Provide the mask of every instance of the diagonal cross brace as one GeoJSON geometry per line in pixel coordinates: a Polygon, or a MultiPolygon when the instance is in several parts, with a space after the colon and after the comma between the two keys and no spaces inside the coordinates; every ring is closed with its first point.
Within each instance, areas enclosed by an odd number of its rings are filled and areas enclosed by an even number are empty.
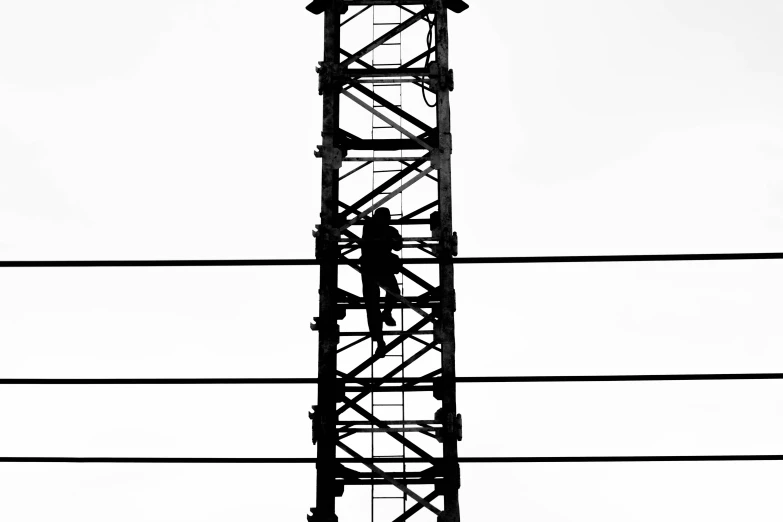
{"type": "Polygon", "coordinates": [[[335,442],[342,449],[390,483],[405,493],[412,498],[419,504],[428,509],[439,516],[442,512],[425,499],[420,496],[398,481],[375,465],[370,461],[340,441],[335,442]]]}
{"type": "Polygon", "coordinates": [[[356,82],[352,81],[351,86],[372,100],[380,104],[394,113],[410,122],[426,132],[431,132],[435,130],[410,114],[391,103],[371,90],[356,82]]]}
{"type": "MultiPolygon", "coordinates": [[[[403,362],[384,376],[379,378],[378,381],[382,384],[384,379],[392,377],[414,362],[435,347],[436,341],[428,344],[423,348],[403,362]]],[[[354,397],[348,400],[355,403],[363,399],[375,390],[377,387],[375,384],[368,386],[368,390],[360,392],[354,397]]],[[[348,409],[349,405],[343,405],[337,410],[336,415],[338,416],[348,409]]],[[[411,380],[416,383],[415,379],[411,380]]]]}
{"type": "Polygon", "coordinates": [[[437,289],[435,287],[408,269],[402,266],[400,273],[407,277],[424,289],[431,292],[437,289]]]}
{"type": "MultiPolygon", "coordinates": [[[[392,432],[388,432],[388,435],[424,459],[432,465],[436,465],[436,458],[431,456],[408,438],[402,436],[398,433],[392,432]]],[[[349,403],[351,408],[371,422],[376,426],[382,428],[391,428],[388,424],[382,421],[366,410],[357,404],[353,403],[349,403]]]]}
{"type": "Polygon", "coordinates": [[[432,47],[427,49],[427,50],[401,65],[400,69],[401,68],[405,68],[409,67],[420,60],[425,58],[429,55],[435,52],[436,48],[432,47]]]}
{"type": "Polygon", "coordinates": [[[434,314],[429,314],[429,315],[398,336],[390,343],[386,346],[386,350],[382,354],[377,352],[346,375],[350,377],[355,377],[362,371],[370,366],[376,361],[383,357],[387,353],[412,335],[434,319],[434,314]]]}
{"type": "Polygon", "coordinates": [[[362,169],[373,162],[369,161],[366,161],[360,166],[341,176],[340,176],[338,181],[341,181],[349,176],[354,173],[362,169]]]}
{"type": "MultiPolygon", "coordinates": [[[[391,522],[403,522],[407,520],[416,513],[421,510],[424,506],[421,502],[416,504],[407,510],[393,521],[391,522]]],[[[425,497],[424,498],[425,501],[430,502],[441,495],[437,491],[434,491],[425,497]]]]}
{"type": "MultiPolygon", "coordinates": [[[[408,165],[401,171],[366,195],[359,199],[352,205],[342,204],[346,207],[357,214],[359,214],[358,208],[367,202],[372,200],[387,189],[403,179],[407,175],[415,171],[422,172],[417,168],[427,162],[428,156],[424,155],[409,165],[408,165]]],[[[341,213],[341,218],[347,218],[349,211],[341,213]]]]}
{"type": "Polygon", "coordinates": [[[419,21],[425,18],[429,13],[426,8],[404,22],[378,38],[339,64],[344,68],[355,62],[395,36],[399,34],[419,21]]]}
{"type": "Polygon", "coordinates": [[[342,226],[339,230],[340,233],[346,230],[355,223],[369,214],[375,209],[380,207],[388,201],[392,199],[418,181],[424,177],[435,168],[430,166],[387,195],[387,196],[377,201],[365,210],[342,226]]]}
{"type": "MultiPolygon", "coordinates": [[[[356,62],[361,65],[367,69],[373,71],[378,71],[379,69],[375,67],[360,59],[356,62]]],[[[437,93],[430,86],[422,82],[414,82],[414,85],[418,86],[432,93],[437,93]]],[[[346,51],[340,48],[340,53],[345,56],[352,56],[346,51]]]]}
{"type": "Polygon", "coordinates": [[[414,140],[417,143],[423,148],[431,152],[435,149],[417,136],[402,127],[389,118],[384,115],[349,92],[343,90],[342,94],[350,99],[377,117],[397,130],[410,139],[414,140]]]}
{"type": "Polygon", "coordinates": [[[418,209],[407,214],[401,217],[401,219],[408,219],[412,218],[429,210],[438,206],[440,202],[436,200],[423,206],[418,209]]]}
{"type": "Polygon", "coordinates": [[[423,317],[428,317],[428,314],[421,309],[417,307],[407,299],[403,296],[392,290],[386,286],[378,283],[379,287],[385,291],[387,295],[390,295],[397,299],[405,305],[410,309],[414,311],[418,314],[423,317]]]}

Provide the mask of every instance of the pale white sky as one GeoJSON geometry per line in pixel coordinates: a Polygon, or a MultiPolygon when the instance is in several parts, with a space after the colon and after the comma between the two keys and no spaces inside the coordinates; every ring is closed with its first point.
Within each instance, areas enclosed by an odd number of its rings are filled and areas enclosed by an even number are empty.
{"type": "MultiPolygon", "coordinates": [[[[782,251],[783,210],[783,7],[773,0],[590,1],[564,0],[557,2],[474,1],[466,13],[451,17],[454,157],[454,223],[463,256],[782,251]]],[[[300,258],[313,256],[312,225],[318,221],[320,167],[311,152],[319,141],[321,105],[314,68],[322,53],[322,19],[306,12],[302,2],[198,1],[0,0],[0,259],[300,258]]],[[[502,375],[783,371],[779,306],[783,285],[783,263],[766,261],[670,264],[456,267],[458,371],[459,375],[502,375]]],[[[0,376],[11,377],[315,376],[317,340],[307,323],[317,312],[317,271],[312,268],[3,269],[0,274],[0,376]]],[[[458,404],[465,421],[462,456],[783,453],[783,383],[767,382],[459,385],[458,404]]],[[[313,456],[307,410],[315,401],[315,386],[0,387],[0,456],[313,456]]],[[[464,465],[461,498],[463,520],[563,521],[780,521],[781,463],[464,465]]],[[[69,521],[302,521],[315,500],[315,469],[309,465],[2,465],[0,469],[0,518],[14,522],[69,521]]],[[[341,522],[361,519],[368,492],[350,492],[339,501],[341,522]]]]}

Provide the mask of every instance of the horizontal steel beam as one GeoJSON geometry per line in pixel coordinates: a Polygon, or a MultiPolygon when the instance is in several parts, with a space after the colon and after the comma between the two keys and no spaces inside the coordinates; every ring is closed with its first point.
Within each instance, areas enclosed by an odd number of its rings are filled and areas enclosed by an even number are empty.
{"type": "MultiPolygon", "coordinates": [[[[390,485],[388,481],[382,478],[354,479],[350,478],[340,479],[341,483],[347,486],[367,486],[390,485]]],[[[404,478],[395,478],[398,482],[404,485],[435,485],[443,481],[443,478],[404,478]]]]}
{"type": "MultiPolygon", "coordinates": [[[[369,338],[371,332],[355,331],[350,331],[346,332],[339,332],[340,337],[365,337],[369,338]]],[[[385,335],[399,335],[405,332],[404,330],[384,330],[383,333],[385,335]]],[[[434,334],[434,330],[422,330],[417,333],[420,335],[434,334]]],[[[381,308],[384,308],[384,304],[380,303],[381,308]]]]}
{"type": "MultiPolygon", "coordinates": [[[[411,385],[387,386],[375,387],[372,389],[373,393],[386,392],[392,392],[396,393],[407,392],[415,392],[434,391],[435,388],[431,385],[409,384],[411,385]]],[[[364,392],[367,388],[360,386],[346,386],[345,391],[348,392],[364,392]]]]}
{"type": "MultiPolygon", "coordinates": [[[[389,476],[403,478],[407,477],[410,478],[431,478],[441,476],[443,476],[443,473],[437,473],[438,467],[434,466],[418,471],[413,471],[409,470],[403,471],[390,471],[385,473],[389,476]]],[[[350,476],[354,478],[378,478],[378,475],[372,472],[368,472],[356,471],[349,468],[351,472],[350,476]]]]}
{"type": "MultiPolygon", "coordinates": [[[[422,302],[421,301],[409,300],[406,297],[407,302],[419,308],[434,308],[440,306],[440,300],[429,300],[422,302]]],[[[382,308],[407,309],[410,307],[404,302],[397,301],[395,302],[387,303],[381,300],[379,304],[382,308]]],[[[362,310],[366,308],[364,300],[360,303],[345,303],[339,302],[338,304],[349,310],[362,310]]],[[[426,332],[422,332],[423,335],[426,332]]]]}
{"type": "Polygon", "coordinates": [[[415,161],[421,158],[419,156],[405,157],[399,156],[397,157],[390,156],[386,157],[348,157],[343,159],[344,162],[365,162],[369,163],[374,162],[394,162],[415,161]]]}
{"type": "Polygon", "coordinates": [[[409,427],[402,427],[396,428],[339,428],[338,432],[367,433],[378,433],[401,432],[432,432],[437,430],[439,428],[409,427]]]}
{"type": "MultiPolygon", "coordinates": [[[[429,150],[436,147],[436,143],[428,143],[428,140],[421,140],[428,144],[425,148],[416,141],[412,139],[402,139],[365,139],[343,140],[339,143],[340,147],[346,150],[373,150],[377,151],[406,150],[429,150]]],[[[414,161],[421,156],[414,158],[398,157],[392,160],[387,161],[414,161]]]]}
{"type": "MultiPolygon", "coordinates": [[[[441,425],[440,421],[432,420],[383,420],[388,425],[441,425]]],[[[351,426],[374,425],[371,421],[365,421],[338,421],[338,426],[351,426]]]]}
{"type": "Polygon", "coordinates": [[[412,83],[416,84],[420,83],[420,80],[415,78],[402,78],[400,79],[395,78],[391,79],[367,79],[353,80],[354,83],[380,85],[378,84],[393,85],[397,85],[403,83],[412,83]]]}
{"type": "MultiPolygon", "coordinates": [[[[436,241],[431,236],[427,237],[409,237],[402,237],[402,242],[410,242],[431,241],[436,241]]],[[[341,245],[354,244],[358,243],[356,239],[342,239],[338,241],[341,245]]]]}
{"type": "Polygon", "coordinates": [[[344,71],[347,76],[352,77],[370,78],[375,77],[393,77],[416,76],[430,76],[430,70],[423,68],[388,68],[380,69],[376,68],[372,70],[364,68],[349,68],[344,71]]]}
{"type": "Polygon", "coordinates": [[[375,5],[425,5],[429,2],[426,0],[345,0],[344,4],[348,6],[375,5]]]}
{"type": "MultiPolygon", "coordinates": [[[[420,5],[427,5],[429,2],[425,0],[346,0],[344,4],[348,6],[375,5],[401,6],[420,5]]],[[[444,3],[445,7],[457,13],[461,13],[469,7],[463,0],[445,0],[444,3]]]]}

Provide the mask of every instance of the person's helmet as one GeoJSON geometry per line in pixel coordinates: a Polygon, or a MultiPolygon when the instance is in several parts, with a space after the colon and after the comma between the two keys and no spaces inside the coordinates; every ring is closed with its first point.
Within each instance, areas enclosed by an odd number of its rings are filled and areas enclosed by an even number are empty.
{"type": "Polygon", "coordinates": [[[389,208],[381,207],[376,210],[374,214],[374,219],[382,223],[389,223],[391,220],[391,214],[389,208]]]}

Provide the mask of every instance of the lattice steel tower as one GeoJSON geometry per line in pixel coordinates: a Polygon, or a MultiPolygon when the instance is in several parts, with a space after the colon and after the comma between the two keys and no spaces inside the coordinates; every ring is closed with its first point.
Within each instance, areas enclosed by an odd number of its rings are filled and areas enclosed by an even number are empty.
{"type": "Polygon", "coordinates": [[[361,501],[340,513],[342,520],[402,521],[436,515],[439,522],[459,522],[458,490],[460,485],[457,444],[461,437],[461,419],[456,410],[454,317],[455,307],[453,258],[457,253],[457,238],[452,228],[450,94],[454,79],[448,63],[447,11],[462,12],[469,6],[460,0],[314,0],[306,9],[324,16],[324,59],[318,66],[319,92],[323,97],[322,143],[315,154],[322,159],[321,223],[316,228],[316,256],[320,263],[319,314],[312,327],[319,335],[318,404],[312,408],[313,440],[317,445],[317,493],[309,522],[337,522],[336,497],[353,502],[358,491],[371,489],[369,515],[356,518],[361,501]],[[378,207],[390,208],[393,226],[402,233],[404,259],[437,258],[437,264],[405,264],[399,274],[403,296],[389,290],[382,302],[393,301],[398,328],[384,331],[385,346],[373,342],[367,327],[359,273],[362,226],[378,207]]]}

